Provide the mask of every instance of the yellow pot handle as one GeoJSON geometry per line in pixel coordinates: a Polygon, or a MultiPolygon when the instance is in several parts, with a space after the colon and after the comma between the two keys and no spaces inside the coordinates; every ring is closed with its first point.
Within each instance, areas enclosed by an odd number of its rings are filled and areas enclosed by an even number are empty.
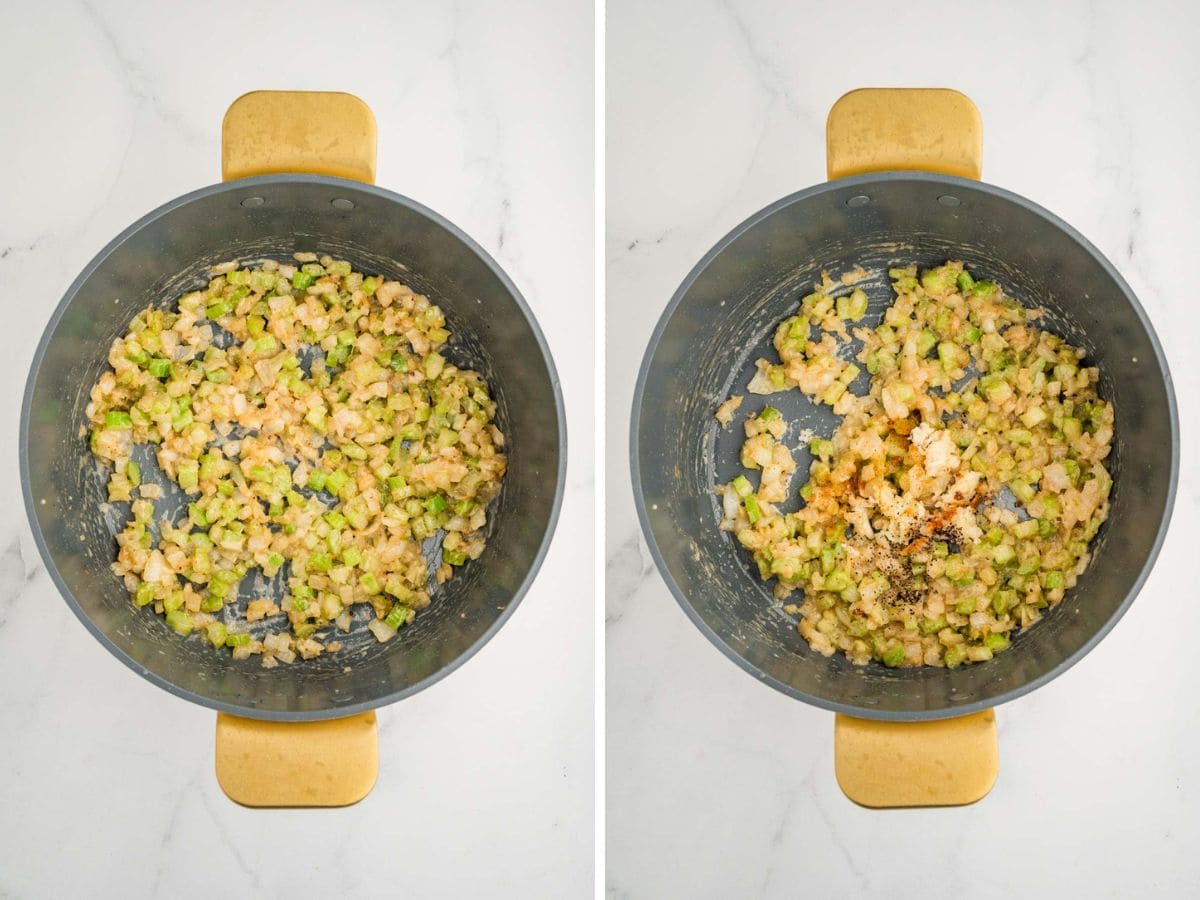
{"type": "Polygon", "coordinates": [[[376,714],[372,711],[348,717],[316,722],[277,722],[243,718],[224,713],[217,714],[215,749],[215,767],[218,784],[231,800],[248,807],[340,807],[357,803],[370,792],[377,778],[379,761],[376,714]]]}
{"type": "Polygon", "coordinates": [[[998,776],[999,760],[994,710],[988,709],[974,714],[930,722],[888,722],[863,719],[839,714],[835,717],[834,740],[835,774],[840,788],[854,803],[873,808],[967,805],[979,800],[991,790],[998,776]]]}
{"type": "MultiPolygon", "coordinates": [[[[886,722],[836,714],[834,727],[835,773],[841,790],[855,803],[874,808],[963,805],[979,800],[991,790],[998,774],[998,746],[993,709],[935,722],[886,722]]],[[[978,109],[966,95],[950,89],[867,88],[848,92],[833,105],[827,120],[827,171],[830,179],[881,171],[927,171],[980,179],[982,163],[982,123],[978,109]]]]}
{"type": "Polygon", "coordinates": [[[344,92],[256,91],[238,97],[226,112],[222,127],[222,177],[225,181],[256,175],[279,173],[321,174],[374,183],[376,174],[377,128],[372,110],[359,98],[344,92]]]}
{"type": "Polygon", "coordinates": [[[935,172],[979,179],[982,165],[982,123],[978,108],[965,94],[949,89],[867,88],[852,91],[842,96],[832,107],[827,120],[827,167],[829,179],[880,171],[911,170],[935,172]]]}

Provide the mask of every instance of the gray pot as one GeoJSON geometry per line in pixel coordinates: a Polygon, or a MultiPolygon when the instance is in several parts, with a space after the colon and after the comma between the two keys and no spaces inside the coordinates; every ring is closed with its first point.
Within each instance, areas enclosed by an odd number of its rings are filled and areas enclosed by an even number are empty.
{"type": "MultiPolygon", "coordinates": [[[[1021,196],[973,180],[914,172],[889,172],[838,179],[784,198],[741,223],[702,259],[683,282],[660,319],[645,355],[634,397],[631,433],[632,474],[637,509],[651,551],[668,585],[688,616],[717,647],[755,677],[791,696],[818,706],[867,718],[909,720],[951,717],[1006,702],[1051,680],[1093,648],[1129,607],[1150,571],[1168,527],[1178,472],[1179,425],[1168,366],[1145,312],[1114,267],[1072,227],[1021,196]],[[752,569],[749,556],[718,528],[720,509],[712,489],[735,475],[741,434],[717,428],[712,411],[729,393],[743,393],[757,357],[776,358],[771,342],[774,327],[793,310],[823,268],[835,276],[858,265],[882,269],[911,262],[926,266],[961,258],[978,277],[998,280],[1012,295],[1048,308],[1044,326],[1086,349],[1091,364],[1100,366],[1102,395],[1115,406],[1114,449],[1108,463],[1114,478],[1110,517],[1096,538],[1094,561],[1059,606],[991,662],[959,668],[888,669],[878,663],[856,668],[840,654],[828,659],[811,650],[752,569]]],[[[834,414],[791,392],[770,397],[792,424],[791,435],[806,427],[826,436],[836,425],[834,414]]],[[[863,285],[873,301],[867,322],[876,322],[892,296],[886,277],[863,285]]],[[[808,453],[797,450],[798,469],[808,471],[808,453]]],[[[750,394],[741,411],[753,410],[759,399],[750,394]]]]}
{"type": "Polygon", "coordinates": [[[25,501],[36,542],[56,586],[84,624],[114,655],[152,682],[194,702],[244,716],[280,720],[310,720],[339,717],[385,705],[421,690],[462,664],[502,626],[529,587],[546,552],[557,517],[565,474],[565,423],[559,384],[546,342],[518,290],[489,256],[453,224],[413,201],[374,186],[327,176],[267,175],[207,187],[167,203],[128,228],[99,253],[65,293],[39,344],[25,392],[20,428],[20,462],[25,501]],[[380,644],[361,626],[344,638],[346,649],[295,666],[264,670],[256,659],[234,662],[197,640],[182,640],[158,617],[135,607],[109,565],[115,557],[114,525],[100,510],[106,496],[104,476],[88,454],[84,412],[90,387],[104,368],[110,342],[125,331],[132,315],[150,302],[164,304],[207,282],[207,266],[232,258],[288,257],[306,249],[349,260],[356,269],[404,281],[443,307],[453,337],[445,354],[452,362],[481,371],[498,403],[498,424],[508,439],[509,471],[488,515],[492,522],[485,553],[436,592],[433,605],[389,643],[380,644]]]}

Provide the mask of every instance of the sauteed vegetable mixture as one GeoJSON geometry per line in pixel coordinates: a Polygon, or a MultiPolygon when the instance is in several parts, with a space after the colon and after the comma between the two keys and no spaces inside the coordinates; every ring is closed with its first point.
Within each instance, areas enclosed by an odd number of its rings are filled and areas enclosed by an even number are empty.
{"type": "Polygon", "coordinates": [[[181,636],[195,633],[240,659],[259,653],[267,667],[340,649],[337,632],[349,632],[354,604],[370,605],[369,629],[385,642],[430,603],[430,577],[421,542],[442,535],[436,584],[483,551],[487,508],[505,474],[504,437],[494,423],[496,407],[480,374],[452,366],[439,351],[450,336],[441,309],[403,284],[353,272],[350,263],[303,252],[292,265],[269,260],[249,268],[230,262],[214,268],[207,289],[182,295],[176,311],[146,308],[111,346],[108,370],[90,391],[91,452],[112,464],[108,500],[131,503],[133,517],[118,537],[114,567],[139,607],[151,607],[181,636]],[[155,516],[163,490],[135,460],[135,445],[148,445],[162,472],[186,494],[186,507],[173,521],[155,516]],[[286,584],[281,605],[272,600],[265,580],[278,578],[286,584]],[[252,635],[249,623],[278,618],[275,628],[252,635]]]}
{"type": "MultiPolygon", "coordinates": [[[[1112,480],[1104,464],[1112,442],[1113,407],[1097,395],[1098,369],[1081,365],[1085,352],[1035,325],[1043,312],[1025,307],[992,281],[976,281],[959,261],[918,272],[916,265],[889,270],[896,297],[877,328],[862,327],[869,298],[856,284],[867,274],[859,270],[835,282],[827,275],[774,334],[778,363],[760,359],[747,391],[758,395],[796,389],[843,417],[834,434],[808,443],[812,459],[798,511],[784,513],[779,506],[796,497],[792,485],[795,466],[785,418],[769,404],[745,417],[741,463],[749,471],[717,489],[723,503],[722,528],[732,531],[781,600],[800,590],[804,599],[786,604],[811,647],[827,656],[840,651],[857,665],[876,660],[888,666],[949,666],[984,661],[1009,647],[1014,631],[1031,626],[1074,585],[1090,560],[1089,544],[1107,517],[1112,480]],[[842,359],[852,337],[861,342],[856,364],[842,359]],[[849,388],[866,369],[870,386],[861,396],[849,388]]],[[[742,398],[733,396],[716,411],[722,425],[730,422],[742,398]]]]}

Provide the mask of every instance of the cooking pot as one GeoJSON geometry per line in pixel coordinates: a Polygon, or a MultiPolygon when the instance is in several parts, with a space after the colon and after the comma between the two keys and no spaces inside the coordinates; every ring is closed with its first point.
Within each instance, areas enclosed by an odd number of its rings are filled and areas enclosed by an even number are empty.
{"type": "MultiPolygon", "coordinates": [[[[1168,526],[1178,472],[1179,424],[1168,365],[1146,313],[1113,265],[1075,229],[1031,200],[979,181],[982,134],[979,113],[968,98],[951,90],[876,89],[851,92],[834,104],[827,125],[828,181],[782,198],[739,224],[697,263],[668,304],[649,342],[635,390],[631,429],[632,476],[637,510],[651,552],[665,581],[689,618],[723,653],[760,681],[795,698],[836,712],[835,763],[839,783],[852,798],[870,806],[970,803],[990,790],[998,767],[993,708],[1047,683],[1089,652],[1125,613],[1149,574],[1168,526]],[[1040,325],[1087,350],[1087,364],[1100,367],[1100,392],[1115,408],[1110,515],[1093,543],[1094,558],[1073,589],[1035,626],[1017,634],[1010,649],[987,662],[958,668],[854,666],[841,654],[826,658],[810,648],[731,535],[718,529],[722,509],[713,490],[739,473],[740,429],[719,429],[712,412],[730,393],[743,393],[759,356],[774,360],[773,331],[826,270],[835,277],[860,265],[872,274],[863,286],[871,299],[866,325],[875,326],[893,297],[886,270],[911,263],[929,266],[962,259],[975,276],[1000,282],[1011,295],[1048,310],[1040,325]]],[[[832,411],[791,390],[770,397],[789,422],[789,435],[807,429],[828,437],[838,422],[832,411]]],[[[793,451],[799,472],[807,472],[812,457],[804,447],[793,451]]]]}
{"type": "Polygon", "coordinates": [[[252,805],[338,805],[359,800],[374,783],[378,754],[373,710],[417,693],[463,664],[506,623],[533,580],[548,547],[560,505],[565,469],[565,424],[560,386],[546,341],[516,286],[479,245],[444,217],[412,200],[374,185],[376,121],[365,103],[345,93],[255,91],[231,105],[223,124],[223,183],[201,188],[158,207],[121,232],[86,266],[61,299],[37,348],[26,387],[20,425],[20,463],[25,502],[37,546],[60,593],[90,632],[113,654],[145,679],[183,698],[219,710],[217,776],[231,797],[252,805]],[[349,261],[356,270],[404,282],[442,307],[452,338],[444,353],[452,363],[482,373],[497,404],[497,424],[507,437],[508,473],[490,509],[486,550],[434,592],[433,603],[391,641],[382,645],[360,622],[342,640],[345,649],[288,666],[265,670],[256,658],[238,662],[195,639],[182,640],[158,617],[136,607],[110,566],[129,505],[105,514],[107,471],[89,455],[85,412],[90,388],[105,369],[110,344],[145,305],[170,306],[182,293],[207,285],[209,267],[228,259],[289,261],[297,251],[313,251],[349,261]]]}

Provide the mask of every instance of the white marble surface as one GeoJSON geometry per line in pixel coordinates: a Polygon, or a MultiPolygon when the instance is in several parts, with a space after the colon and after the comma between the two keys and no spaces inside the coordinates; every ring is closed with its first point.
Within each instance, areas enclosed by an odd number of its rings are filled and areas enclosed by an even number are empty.
{"type": "Polygon", "coordinates": [[[6,175],[0,219],[0,293],[8,318],[0,334],[3,420],[0,552],[0,897],[415,896],[577,897],[591,895],[593,880],[593,611],[590,591],[561,588],[592,565],[592,352],[578,337],[593,312],[593,9],[585,0],[507,4],[30,2],[5,4],[5,51],[0,56],[0,168],[6,175]],[[419,695],[380,712],[381,776],[372,794],[359,806],[337,811],[249,811],[227,801],[213,779],[213,714],[141,681],[91,638],[55,593],[33,545],[20,501],[16,446],[20,393],[36,341],[64,288],[99,248],[139,215],[187,190],[219,180],[219,127],[226,106],[244,91],[268,87],[351,90],[372,105],[379,124],[378,181],[443,213],[477,239],[513,277],[538,317],[557,360],[569,413],[570,467],[558,535],[536,583],[505,628],[461,670],[419,695]]]}
{"type": "Polygon", "coordinates": [[[1200,195],[1200,59],[1193,51],[1200,15],[1186,3],[824,4],[609,0],[607,43],[607,329],[607,564],[608,884],[611,897],[885,897],[1194,896],[1200,887],[1200,737],[1197,585],[1200,581],[1200,476],[1196,476],[1200,381],[1194,361],[1200,330],[1193,289],[1200,195]],[[1120,626],[1084,661],[1045,688],[1000,709],[1001,774],[992,794],[973,808],[879,813],[856,808],[837,789],[832,770],[832,715],[789,699],[741,673],[684,617],[649,559],[632,507],[626,447],[631,393],[646,340],[668,299],[693,264],[737,222],[779,197],[824,178],[824,120],[831,103],[854,86],[956,86],[976,100],[984,120],[984,179],[1035,199],[1082,230],[1125,274],[1158,329],[1173,370],[1182,419],[1183,473],[1171,530],[1152,576],[1120,626]]]}

